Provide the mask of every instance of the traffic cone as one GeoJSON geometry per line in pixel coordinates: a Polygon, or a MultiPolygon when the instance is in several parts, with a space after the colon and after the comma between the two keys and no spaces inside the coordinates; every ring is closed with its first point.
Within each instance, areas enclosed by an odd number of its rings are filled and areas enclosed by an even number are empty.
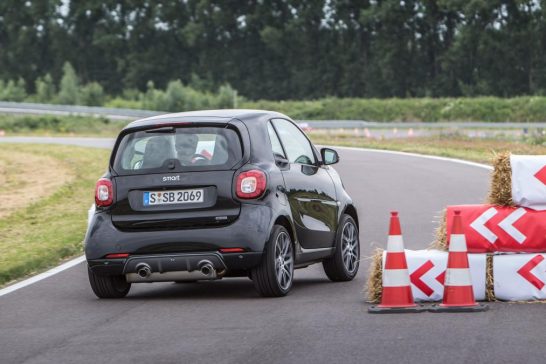
{"type": "Polygon", "coordinates": [[[426,309],[422,306],[414,303],[405,253],[399,218],[397,212],[391,212],[391,216],[390,223],[385,264],[382,276],[382,297],[379,305],[369,307],[368,313],[394,313],[421,312],[426,309]]]}
{"type": "Polygon", "coordinates": [[[460,214],[459,210],[454,211],[453,226],[450,238],[449,251],[446,274],[445,275],[443,299],[442,304],[432,306],[429,311],[436,312],[478,312],[488,310],[489,306],[480,304],[475,301],[467,252],[467,247],[460,214]]]}

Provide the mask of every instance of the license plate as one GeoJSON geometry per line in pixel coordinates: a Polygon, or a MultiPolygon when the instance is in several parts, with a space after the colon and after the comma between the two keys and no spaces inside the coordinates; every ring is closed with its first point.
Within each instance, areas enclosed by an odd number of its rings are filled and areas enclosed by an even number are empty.
{"type": "Polygon", "coordinates": [[[143,202],[144,206],[166,205],[173,204],[196,203],[202,203],[204,200],[204,194],[203,189],[192,189],[190,190],[183,190],[161,191],[150,191],[144,192],[143,197],[143,202]]]}

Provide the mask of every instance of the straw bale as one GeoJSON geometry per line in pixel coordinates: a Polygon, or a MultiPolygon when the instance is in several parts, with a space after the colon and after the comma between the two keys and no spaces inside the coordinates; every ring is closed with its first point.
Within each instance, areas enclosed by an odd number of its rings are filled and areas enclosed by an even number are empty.
{"type": "Polygon", "coordinates": [[[493,159],[493,166],[494,168],[491,177],[489,194],[487,198],[487,203],[502,206],[515,206],[512,200],[511,177],[510,152],[503,152],[495,155],[493,159]]]}
{"type": "Polygon", "coordinates": [[[489,254],[486,257],[486,300],[489,301],[496,301],[495,295],[494,292],[494,286],[493,265],[493,255],[489,254]]]}
{"type": "Polygon", "coordinates": [[[383,249],[377,248],[376,249],[371,257],[371,263],[369,268],[367,285],[365,290],[367,295],[368,302],[373,303],[377,303],[380,301],[382,292],[382,263],[383,249]]]}
{"type": "Polygon", "coordinates": [[[433,249],[443,251],[448,251],[447,234],[447,227],[446,218],[447,210],[444,209],[441,214],[439,225],[435,231],[435,240],[430,244],[429,249],[433,249]]]}

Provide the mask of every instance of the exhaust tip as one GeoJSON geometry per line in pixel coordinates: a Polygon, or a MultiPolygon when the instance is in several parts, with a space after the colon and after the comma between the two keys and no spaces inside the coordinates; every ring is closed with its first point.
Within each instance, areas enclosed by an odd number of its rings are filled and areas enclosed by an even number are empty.
{"type": "Polygon", "coordinates": [[[198,263],[200,271],[203,275],[208,276],[212,275],[214,271],[214,268],[211,262],[207,260],[204,260],[198,263]]]}
{"type": "Polygon", "coordinates": [[[207,276],[211,274],[212,272],[212,267],[208,265],[204,265],[201,269],[201,273],[207,276]]]}
{"type": "Polygon", "coordinates": [[[142,264],[137,265],[136,270],[138,275],[142,278],[146,278],[150,277],[151,273],[152,273],[151,268],[148,264],[144,263],[140,263],[142,264]]]}

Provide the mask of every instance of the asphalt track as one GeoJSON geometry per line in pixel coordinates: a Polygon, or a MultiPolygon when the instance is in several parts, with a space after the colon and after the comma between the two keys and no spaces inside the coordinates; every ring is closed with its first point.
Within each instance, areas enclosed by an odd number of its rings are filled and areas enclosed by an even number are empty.
{"type": "MultiPolygon", "coordinates": [[[[468,314],[439,314],[369,315],[362,291],[366,280],[369,261],[364,259],[356,280],[346,283],[330,283],[319,265],[296,271],[294,289],[288,297],[273,299],[258,298],[249,279],[228,279],[216,282],[188,284],[163,283],[134,285],[128,297],[120,300],[97,300],[89,287],[84,262],[39,282],[0,297],[0,363],[294,363],[510,363],[514,362],[545,363],[546,349],[544,305],[493,303],[489,312],[468,314]]],[[[397,209],[400,213],[406,248],[425,248],[432,239],[438,213],[447,204],[478,203],[483,201],[488,185],[488,170],[474,166],[398,154],[340,149],[341,161],[337,167],[348,190],[358,204],[361,224],[360,236],[363,256],[369,256],[375,247],[385,247],[389,211],[397,209]]],[[[96,139],[90,145],[99,146],[96,139]]]]}

